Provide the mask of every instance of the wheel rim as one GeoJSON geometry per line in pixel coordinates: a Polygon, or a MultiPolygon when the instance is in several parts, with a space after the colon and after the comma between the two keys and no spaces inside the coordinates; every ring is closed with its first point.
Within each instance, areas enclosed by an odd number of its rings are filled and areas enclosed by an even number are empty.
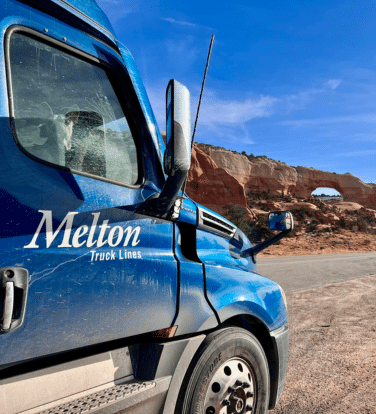
{"type": "Polygon", "coordinates": [[[204,402],[204,409],[203,414],[252,414],[255,408],[257,395],[256,394],[255,377],[252,369],[249,363],[245,360],[239,357],[235,357],[225,362],[216,370],[207,390],[204,402]]]}

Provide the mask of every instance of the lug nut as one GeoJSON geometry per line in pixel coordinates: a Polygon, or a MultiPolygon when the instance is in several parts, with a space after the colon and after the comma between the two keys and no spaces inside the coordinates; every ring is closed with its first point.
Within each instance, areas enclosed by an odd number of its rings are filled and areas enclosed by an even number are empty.
{"type": "Polygon", "coordinates": [[[228,392],[231,393],[235,392],[235,389],[234,388],[230,386],[229,388],[228,386],[228,392]]]}
{"type": "Polygon", "coordinates": [[[250,398],[254,396],[254,394],[252,392],[248,391],[246,395],[247,398],[250,398]]]}
{"type": "Polygon", "coordinates": [[[251,385],[247,382],[243,382],[242,386],[245,388],[249,388],[250,386],[251,385]]]}
{"type": "Polygon", "coordinates": [[[253,409],[254,408],[248,405],[246,407],[246,411],[252,411],[253,409]]]}
{"type": "Polygon", "coordinates": [[[226,406],[230,405],[230,401],[226,399],[225,398],[222,402],[222,405],[226,406]]]}
{"type": "Polygon", "coordinates": [[[243,382],[239,380],[236,380],[235,385],[236,386],[238,386],[236,387],[242,386],[243,382]]]}

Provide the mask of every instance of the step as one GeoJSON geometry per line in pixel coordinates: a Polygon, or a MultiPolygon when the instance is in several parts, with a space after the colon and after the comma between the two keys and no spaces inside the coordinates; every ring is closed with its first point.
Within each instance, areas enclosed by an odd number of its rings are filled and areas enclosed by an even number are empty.
{"type": "Polygon", "coordinates": [[[39,414],[81,414],[85,413],[108,414],[113,414],[121,412],[128,414],[157,414],[161,411],[171,380],[170,376],[150,381],[132,381],[114,386],[58,406],[40,411],[39,414]]]}

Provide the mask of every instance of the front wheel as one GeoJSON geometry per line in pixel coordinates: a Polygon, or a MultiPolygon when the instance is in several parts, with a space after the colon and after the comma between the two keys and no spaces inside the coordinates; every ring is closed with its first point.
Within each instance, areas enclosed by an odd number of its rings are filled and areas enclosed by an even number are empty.
{"type": "Polygon", "coordinates": [[[269,372],[267,360],[264,351],[255,337],[246,330],[235,327],[228,327],[212,333],[208,335],[192,362],[183,382],[175,414],[263,414],[267,412],[269,401],[269,372]]]}

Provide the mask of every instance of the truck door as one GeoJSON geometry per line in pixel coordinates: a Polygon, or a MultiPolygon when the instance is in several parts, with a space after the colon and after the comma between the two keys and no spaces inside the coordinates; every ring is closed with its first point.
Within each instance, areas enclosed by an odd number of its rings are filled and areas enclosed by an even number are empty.
{"type": "MultiPolygon", "coordinates": [[[[0,180],[2,211],[0,247],[0,272],[2,276],[8,267],[27,269],[29,286],[24,324],[17,329],[0,335],[0,365],[114,340],[169,327],[176,312],[177,267],[173,254],[173,227],[170,222],[138,214],[135,209],[148,197],[158,190],[150,176],[153,166],[152,140],[140,126],[137,102],[115,81],[111,68],[100,60],[61,45],[29,30],[15,29],[7,36],[7,74],[12,126],[10,134],[9,119],[2,121],[0,151],[2,160],[0,180]]],[[[18,311],[14,308],[13,319],[18,311]]]]}

